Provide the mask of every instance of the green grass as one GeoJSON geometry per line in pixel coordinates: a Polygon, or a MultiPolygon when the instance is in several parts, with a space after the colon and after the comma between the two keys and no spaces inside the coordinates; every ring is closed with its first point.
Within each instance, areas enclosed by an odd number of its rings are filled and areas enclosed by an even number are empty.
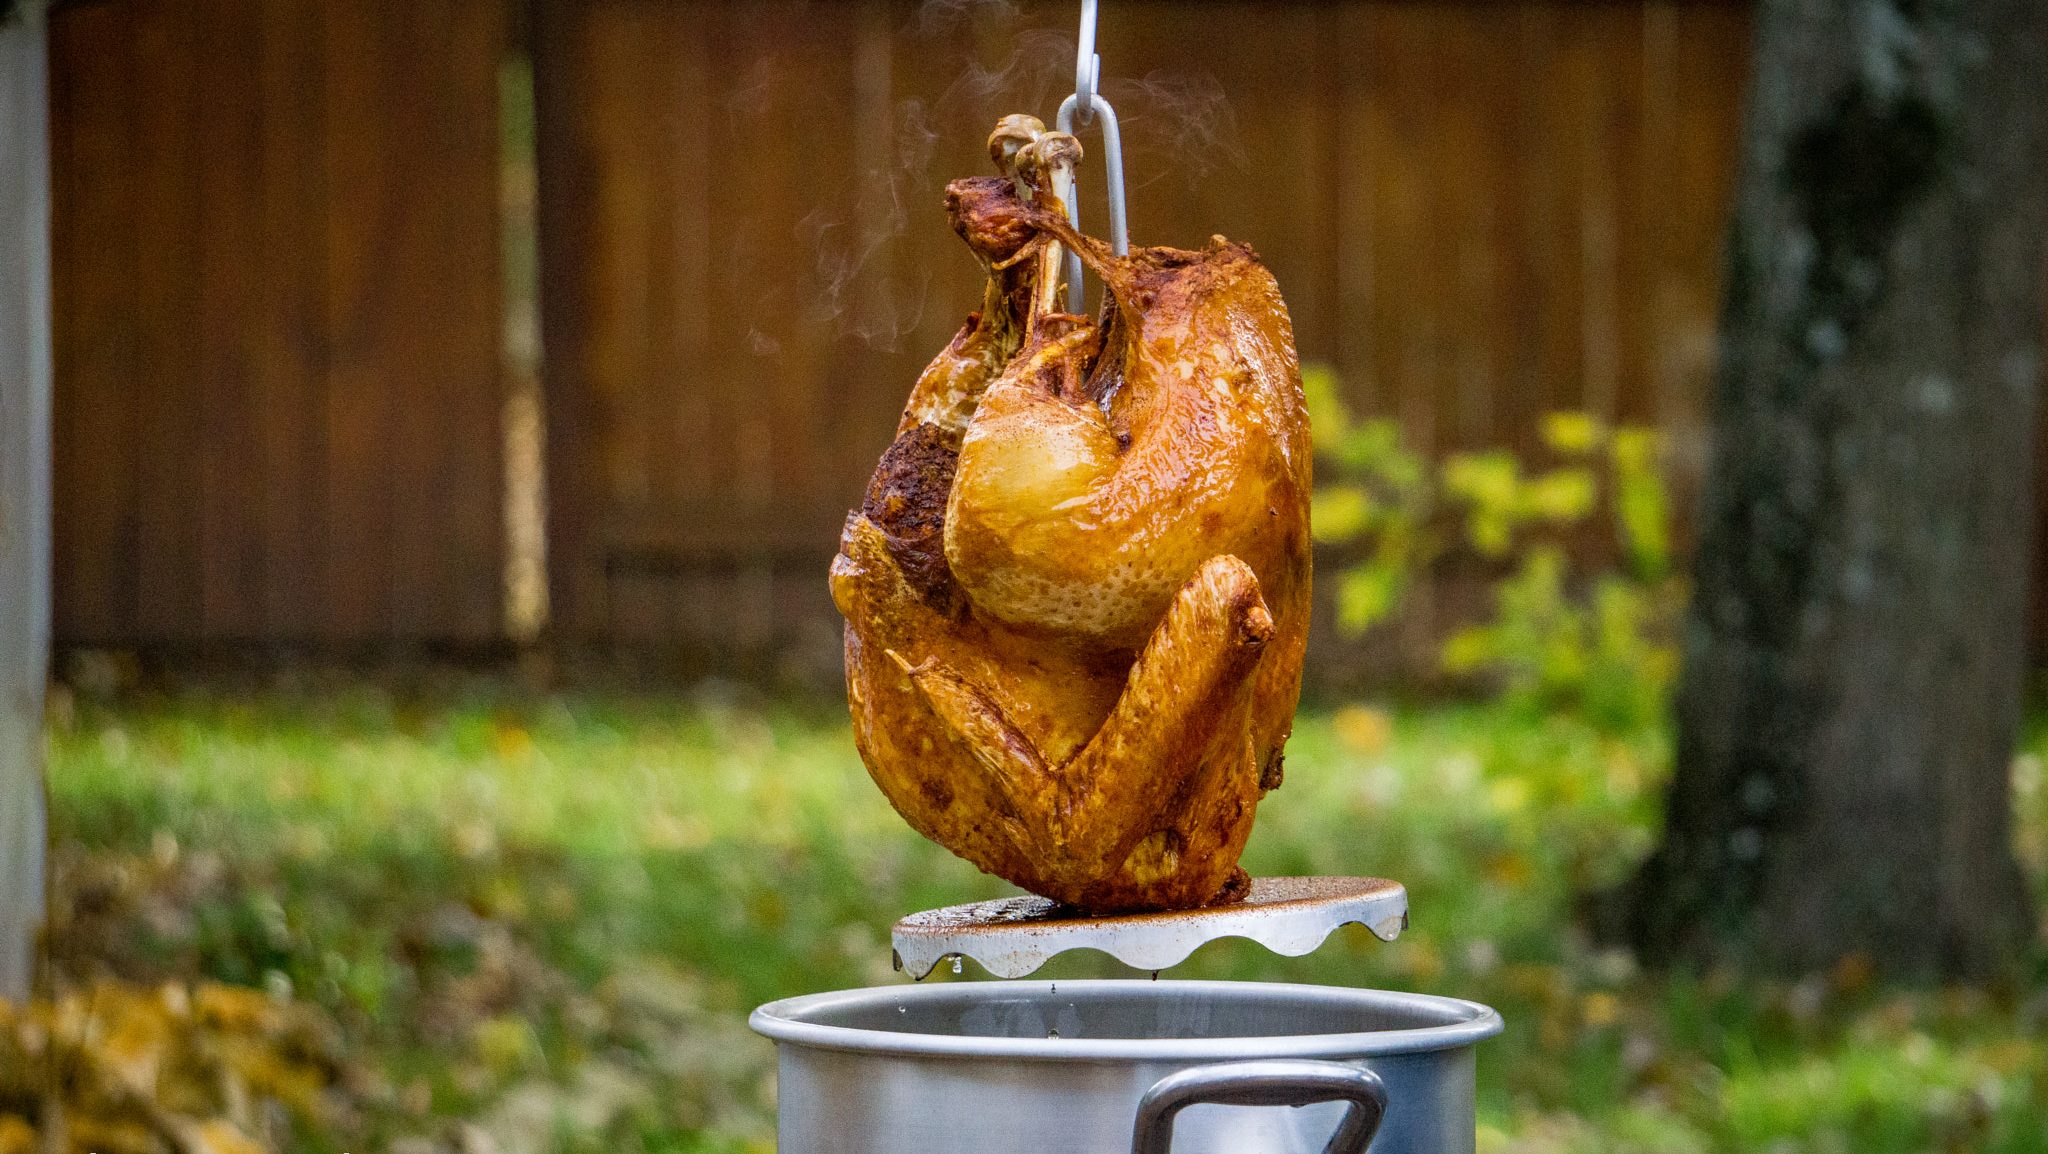
{"type": "MultiPolygon", "coordinates": [[[[198,690],[56,709],[50,773],[60,884],[53,948],[60,973],[75,980],[106,970],[138,980],[204,976],[281,991],[320,1007],[338,1022],[351,1072],[307,1149],[443,1149],[456,1123],[481,1126],[505,1152],[763,1150],[772,1144],[772,1051],[742,1024],[752,1004],[789,994],[902,980],[889,971],[886,925],[903,912],[1012,891],[910,833],[865,778],[839,716],[690,695],[532,697],[484,683],[399,701],[362,686],[248,695],[198,690]]],[[[1646,849],[1667,754],[1661,733],[1616,740],[1573,722],[1467,707],[1387,714],[1361,708],[1304,714],[1290,750],[1287,785],[1264,804],[1246,863],[1256,873],[1374,873],[1409,884],[1415,924],[1392,946],[1350,927],[1309,958],[1277,959],[1241,941],[1212,944],[1175,976],[1314,981],[1451,993],[1496,1005],[1510,1026],[1480,1053],[1482,1149],[1526,1151],[2048,1151],[2048,994],[2041,989],[1903,991],[1871,983],[1855,965],[1796,984],[1640,973],[1627,955],[1591,946],[1572,915],[1576,898],[1621,878],[1646,849]]],[[[2021,851],[2038,874],[2048,858],[2048,793],[2030,756],[2017,769],[2021,851]]],[[[1044,974],[1055,977],[1119,973],[1107,958],[1059,958],[1044,974]]]]}

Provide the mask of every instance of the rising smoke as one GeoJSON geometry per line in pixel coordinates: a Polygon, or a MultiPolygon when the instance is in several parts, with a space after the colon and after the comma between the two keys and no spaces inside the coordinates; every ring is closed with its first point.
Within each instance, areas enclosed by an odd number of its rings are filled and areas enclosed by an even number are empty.
{"type": "MultiPolygon", "coordinates": [[[[888,114],[856,170],[821,188],[819,202],[797,225],[797,239],[815,255],[815,282],[810,288],[810,317],[880,349],[895,350],[934,310],[934,294],[971,303],[979,298],[970,256],[950,248],[940,209],[943,185],[955,177],[989,171],[983,143],[989,128],[1000,115],[1026,110],[1051,121],[1060,100],[1072,89],[1075,45],[1072,32],[1023,25],[1073,18],[1075,5],[1033,6],[1030,12],[1006,0],[927,0],[909,20],[890,33],[888,114]],[[950,73],[953,78],[937,91],[917,92],[923,77],[950,73]],[[933,293],[937,277],[960,281],[960,292],[933,293]],[[954,260],[933,262],[934,253],[951,253],[954,260]]],[[[1133,138],[1145,138],[1144,155],[1173,161],[1129,168],[1126,179],[1133,189],[1161,179],[1201,180],[1219,166],[1242,168],[1246,160],[1235,118],[1220,83],[1211,76],[1156,70],[1136,79],[1111,74],[1104,79],[1104,94],[1118,107],[1130,166],[1133,138]]],[[[1101,218],[1084,200],[1084,220],[1101,218]]],[[[1084,147],[1095,148],[1099,139],[1084,133],[1084,147]]]]}

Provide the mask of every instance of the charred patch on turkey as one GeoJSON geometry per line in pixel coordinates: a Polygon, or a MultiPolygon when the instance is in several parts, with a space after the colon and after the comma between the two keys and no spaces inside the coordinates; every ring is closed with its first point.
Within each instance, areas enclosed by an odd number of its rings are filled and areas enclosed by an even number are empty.
{"type": "Polygon", "coordinates": [[[889,552],[914,590],[936,606],[951,605],[956,589],[946,563],[944,548],[944,518],[958,460],[958,437],[932,424],[920,424],[897,438],[884,453],[869,484],[860,512],[883,531],[889,552]]]}

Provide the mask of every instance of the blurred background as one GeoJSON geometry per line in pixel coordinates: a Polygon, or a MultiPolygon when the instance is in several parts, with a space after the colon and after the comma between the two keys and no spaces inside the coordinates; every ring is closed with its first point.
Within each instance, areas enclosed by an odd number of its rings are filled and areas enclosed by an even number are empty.
{"type": "MultiPolygon", "coordinates": [[[[837,676],[837,621],[819,577],[916,373],[981,300],[976,265],[942,217],[943,184],[988,169],[983,138],[1006,111],[1050,112],[1071,80],[1071,5],[694,5],[619,2],[561,6],[461,3],[375,7],[98,3],[56,9],[51,42],[57,325],[55,625],[60,644],[169,654],[224,647],[502,651],[538,635],[629,652],[681,671],[837,676]]],[[[1250,240],[1284,285],[1304,362],[1327,366],[1358,410],[1395,420],[1415,453],[1537,445],[1539,415],[1564,408],[1661,431],[1680,487],[1696,480],[1750,17],[1743,5],[1123,5],[1101,26],[1106,90],[1128,124],[1130,210],[1138,243],[1198,246],[1214,233],[1250,240]]]]}
{"type": "MultiPolygon", "coordinates": [[[[48,917],[38,989],[0,1029],[0,1151],[734,1151],[772,1148],[772,1051],[742,1024],[760,1000],[892,980],[886,927],[907,911],[1010,892],[912,834],[865,778],[845,726],[827,564],[917,372],[981,300],[979,269],[942,217],[944,183],[988,170],[984,138],[1002,113],[1050,115],[1073,78],[1073,3],[705,3],[674,0],[84,0],[46,12],[53,382],[48,917]]],[[[1287,296],[1317,425],[1318,606],[1304,715],[1245,862],[1256,873],[1368,873],[1409,884],[1415,928],[1390,946],[1353,927],[1303,960],[1220,942],[1184,973],[1448,992],[1499,1006],[1510,1030],[1481,1052],[1482,1151],[2048,1151],[2048,971],[2039,960],[2048,836],[2041,713],[1987,723],[1998,751],[1988,806],[2025,874],[2025,927],[1995,963],[1892,967],[1865,939],[1793,966],[1710,950],[1651,966],[1612,903],[1660,841],[1677,734],[1672,704],[1714,433],[1716,348],[1758,10],[1739,0],[1110,4],[1100,24],[1105,93],[1122,114],[1133,243],[1196,247],[1218,233],[1254,244],[1287,296]]],[[[2029,366],[2010,558],[2019,582],[1989,641],[2030,685],[2043,655],[2030,481],[2037,437],[2029,366]]],[[[1104,221],[1100,181],[1083,161],[1083,225],[1104,221]]],[[[1052,977],[1115,972],[1092,956],[1055,962],[1052,977]]]]}

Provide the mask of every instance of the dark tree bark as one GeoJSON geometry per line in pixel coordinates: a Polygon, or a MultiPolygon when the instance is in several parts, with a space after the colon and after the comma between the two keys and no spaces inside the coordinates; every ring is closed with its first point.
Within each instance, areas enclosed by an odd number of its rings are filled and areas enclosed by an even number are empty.
{"type": "Polygon", "coordinates": [[[2048,10],[2039,0],[1762,0],[1728,267],[1714,433],[1677,708],[1678,754],[1663,844],[1624,893],[1628,935],[1650,961],[1729,960],[1796,972],[1860,953],[1891,974],[1973,976],[2005,968],[2031,931],[2032,919],[2010,842],[2010,762],[2021,706],[2048,184],[2043,139],[2048,10]]]}

